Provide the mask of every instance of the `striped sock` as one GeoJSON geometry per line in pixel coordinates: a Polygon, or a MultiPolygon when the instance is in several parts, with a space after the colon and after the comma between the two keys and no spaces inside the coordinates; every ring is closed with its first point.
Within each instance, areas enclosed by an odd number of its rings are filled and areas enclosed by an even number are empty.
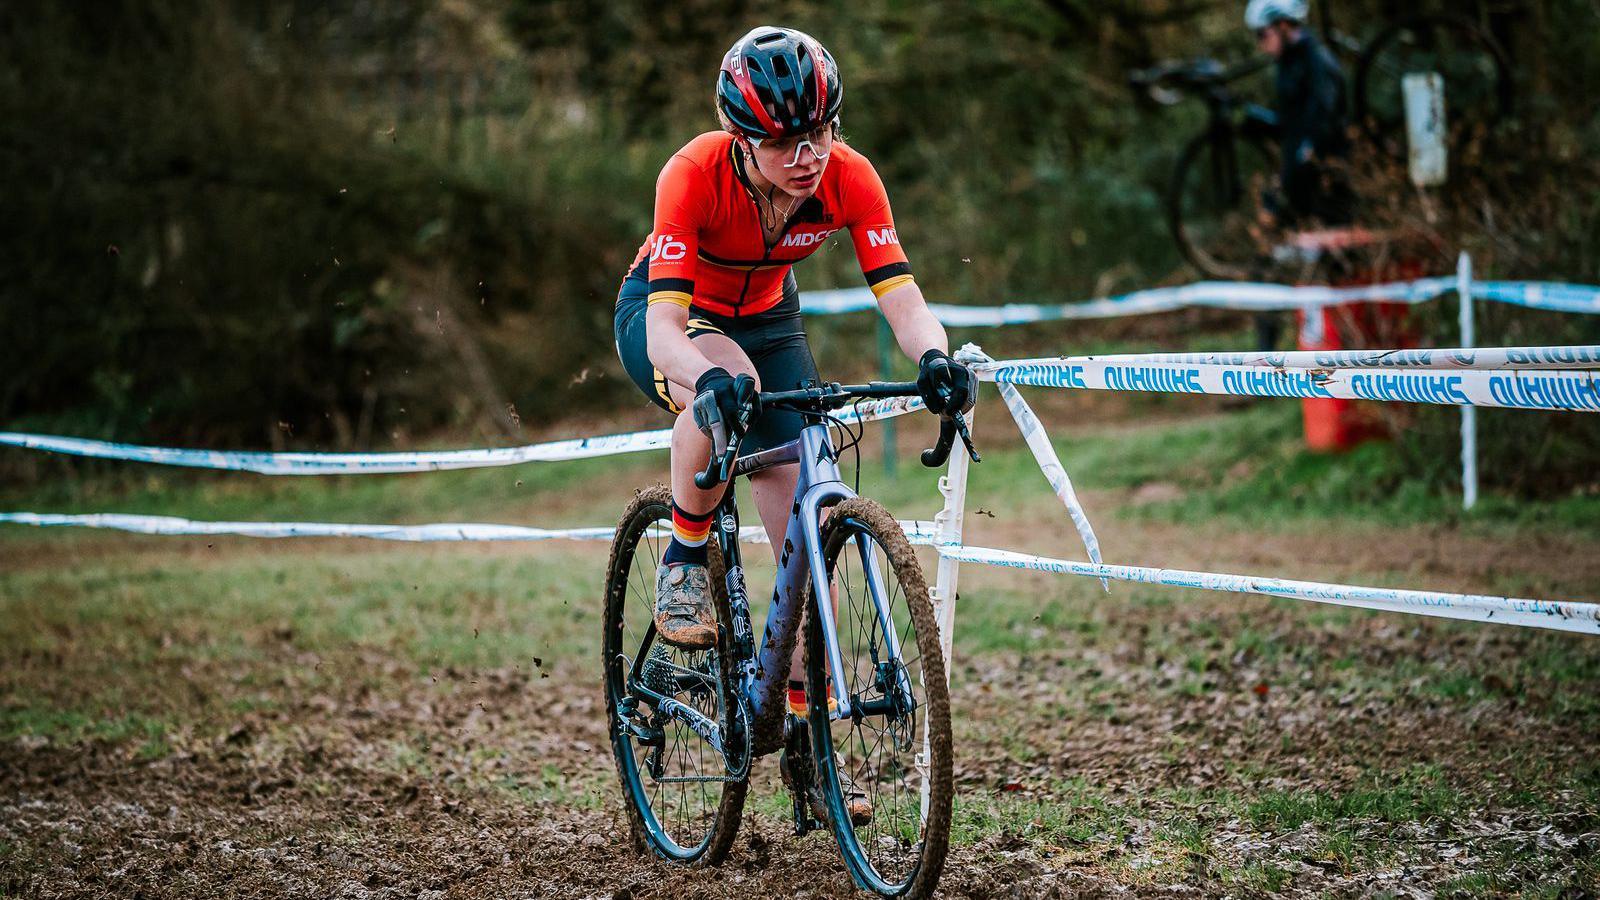
{"type": "Polygon", "coordinates": [[[662,561],[670,565],[681,564],[705,565],[707,561],[707,541],[711,524],[712,512],[698,514],[688,513],[675,503],[672,509],[673,537],[662,561]]]}

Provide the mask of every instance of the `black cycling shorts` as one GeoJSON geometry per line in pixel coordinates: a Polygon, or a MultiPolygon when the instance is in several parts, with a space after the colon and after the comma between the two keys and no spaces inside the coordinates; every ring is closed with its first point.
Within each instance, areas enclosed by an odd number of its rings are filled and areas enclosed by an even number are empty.
{"type": "MultiPolygon", "coordinates": [[[[818,371],[802,326],[797,286],[791,271],[783,281],[783,299],[773,308],[753,316],[736,318],[719,316],[692,306],[686,333],[692,338],[705,334],[722,334],[733,340],[750,357],[764,391],[790,390],[819,381],[818,371]]],[[[682,410],[670,398],[665,377],[652,364],[647,353],[646,316],[649,282],[646,261],[635,268],[622,283],[615,311],[614,330],[618,355],[627,374],[651,402],[674,415],[682,410]]],[[[796,439],[807,421],[801,414],[785,410],[761,414],[741,444],[741,454],[777,447],[796,439]]]]}

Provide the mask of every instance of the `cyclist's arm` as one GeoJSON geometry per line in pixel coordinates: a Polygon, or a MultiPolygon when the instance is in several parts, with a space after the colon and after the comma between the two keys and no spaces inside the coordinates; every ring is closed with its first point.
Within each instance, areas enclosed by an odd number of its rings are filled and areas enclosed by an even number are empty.
{"type": "Polygon", "coordinates": [[[700,376],[715,365],[694,345],[686,333],[689,316],[688,307],[670,303],[654,303],[647,309],[646,338],[648,355],[652,364],[672,383],[693,388],[700,376]]]}
{"type": "Polygon", "coordinates": [[[943,326],[928,308],[919,286],[913,281],[908,281],[879,297],[879,307],[888,322],[902,351],[913,360],[919,360],[930,348],[948,352],[948,338],[943,326]]]}
{"type": "Polygon", "coordinates": [[[694,291],[694,279],[700,231],[710,211],[711,189],[698,165],[676,154],[663,169],[657,183],[652,244],[649,262],[650,287],[646,324],[646,346],[651,363],[671,382],[690,387],[714,364],[699,351],[685,332],[694,291]]]}
{"type": "Polygon", "coordinates": [[[912,360],[919,360],[930,348],[948,352],[948,339],[942,325],[929,311],[899,240],[885,188],[875,171],[863,156],[853,171],[848,186],[847,202],[850,208],[847,223],[861,270],[895,336],[898,345],[912,360]]]}

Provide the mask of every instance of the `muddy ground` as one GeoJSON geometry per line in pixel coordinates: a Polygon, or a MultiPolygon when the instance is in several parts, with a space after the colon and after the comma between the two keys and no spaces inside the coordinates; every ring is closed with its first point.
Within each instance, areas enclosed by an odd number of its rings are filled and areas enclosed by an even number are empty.
{"type": "MultiPolygon", "coordinates": [[[[250,592],[188,599],[181,622],[166,621],[130,583],[165,578],[152,592],[205,591],[211,577],[274,578],[286,590],[339,592],[356,560],[406,559],[445,573],[515,560],[522,574],[560,567],[599,574],[603,548],[374,548],[370,545],[111,538],[7,542],[5,702],[10,737],[0,744],[0,896],[461,898],[466,897],[833,897],[853,894],[827,835],[791,836],[774,765],[761,766],[732,859],[717,870],[681,871],[640,856],[631,847],[609,763],[600,694],[584,636],[598,632],[597,612],[566,601],[533,612],[535,628],[559,615],[572,629],[542,657],[510,651],[458,658],[415,652],[418,638],[317,631],[318,610],[252,612],[250,592]],[[83,720],[29,720],[58,709],[82,710],[83,720]]],[[[1121,588],[1108,599],[1088,583],[975,570],[964,576],[953,685],[958,787],[957,835],[940,893],[953,897],[1348,895],[1593,895],[1600,890],[1600,641],[1590,637],[1340,610],[1255,597],[1121,588]]],[[[1189,530],[1132,521],[1106,527],[1117,547],[1160,548],[1171,564],[1408,582],[1446,588],[1518,583],[1483,540],[1442,530],[1229,535],[1203,547],[1189,530]]],[[[1594,596],[1600,573],[1594,540],[1531,537],[1549,575],[1520,580],[1565,596],[1594,596]]],[[[424,628],[474,631],[525,627],[497,589],[472,590],[424,628]]],[[[987,535],[1003,547],[1026,543],[1024,526],[997,521],[987,535]]]]}

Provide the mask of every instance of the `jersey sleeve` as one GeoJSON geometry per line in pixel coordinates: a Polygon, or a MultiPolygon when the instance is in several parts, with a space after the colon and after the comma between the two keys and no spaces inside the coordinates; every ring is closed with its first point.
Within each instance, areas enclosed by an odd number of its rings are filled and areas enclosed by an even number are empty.
{"type": "Polygon", "coordinates": [[[664,167],[657,181],[653,228],[648,260],[649,286],[648,304],[671,303],[687,309],[691,304],[694,293],[694,277],[698,256],[699,235],[709,216],[711,193],[705,172],[691,160],[675,154],[664,167]]]}
{"type": "Polygon", "coordinates": [[[900,244],[885,187],[870,162],[858,153],[853,160],[852,172],[846,186],[846,221],[861,270],[869,287],[878,298],[913,280],[910,264],[900,244]]]}

